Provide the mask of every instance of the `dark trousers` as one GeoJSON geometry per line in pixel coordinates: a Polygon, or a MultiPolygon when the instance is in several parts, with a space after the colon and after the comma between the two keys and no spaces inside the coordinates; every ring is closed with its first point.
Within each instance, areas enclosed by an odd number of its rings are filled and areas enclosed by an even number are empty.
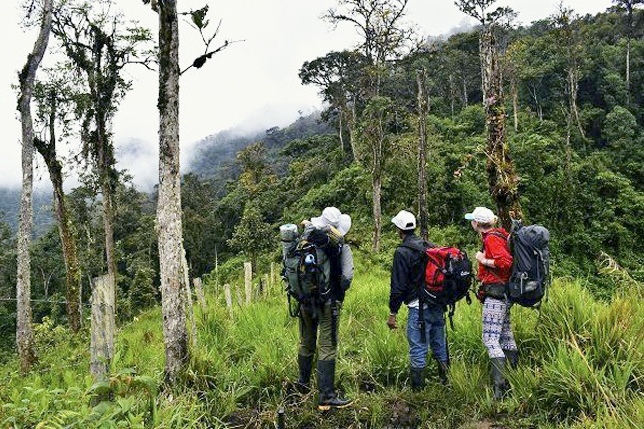
{"type": "MultiPolygon", "coordinates": [[[[335,346],[333,340],[333,324],[332,307],[330,301],[323,306],[317,307],[305,307],[301,308],[301,317],[299,318],[300,338],[299,352],[300,356],[311,357],[315,355],[316,347],[319,339],[318,360],[335,360],[337,356],[337,341],[335,346]],[[318,328],[319,330],[319,338],[318,337],[318,328]]],[[[339,311],[342,303],[336,302],[338,313],[336,319],[339,319],[339,311]]],[[[336,320],[335,334],[337,340],[338,326],[338,320],[336,320]]]]}

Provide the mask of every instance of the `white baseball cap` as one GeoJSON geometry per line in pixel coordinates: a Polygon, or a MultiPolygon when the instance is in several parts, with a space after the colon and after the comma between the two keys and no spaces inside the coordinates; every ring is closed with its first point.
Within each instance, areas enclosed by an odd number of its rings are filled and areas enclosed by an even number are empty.
{"type": "Polygon", "coordinates": [[[495,222],[497,217],[491,210],[485,207],[477,207],[470,213],[465,214],[465,219],[469,220],[473,220],[480,223],[487,224],[491,224],[495,222]]]}
{"type": "Polygon", "coordinates": [[[342,236],[346,235],[352,225],[352,221],[350,216],[346,214],[342,214],[336,207],[326,207],[322,212],[321,216],[311,218],[311,223],[317,228],[323,228],[327,226],[334,226],[342,236]]]}
{"type": "Polygon", "coordinates": [[[395,226],[404,231],[413,230],[416,228],[416,220],[415,216],[411,213],[405,210],[401,210],[395,217],[390,220],[395,226]]]}

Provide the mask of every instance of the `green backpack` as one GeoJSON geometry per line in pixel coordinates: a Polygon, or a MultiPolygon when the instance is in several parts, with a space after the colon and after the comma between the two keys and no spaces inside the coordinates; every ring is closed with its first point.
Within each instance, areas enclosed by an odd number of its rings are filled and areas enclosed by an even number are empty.
{"type": "Polygon", "coordinates": [[[332,295],[331,280],[331,257],[339,255],[342,244],[336,237],[334,233],[307,227],[300,238],[296,225],[288,224],[279,228],[283,247],[283,278],[286,283],[286,290],[289,303],[289,311],[292,317],[298,317],[300,306],[323,305],[332,295]],[[291,305],[291,297],[298,303],[294,311],[291,305]]]}

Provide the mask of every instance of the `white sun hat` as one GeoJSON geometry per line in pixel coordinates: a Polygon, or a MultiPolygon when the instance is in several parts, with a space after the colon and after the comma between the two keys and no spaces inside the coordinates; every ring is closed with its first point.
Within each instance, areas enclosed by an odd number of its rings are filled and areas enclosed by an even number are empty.
{"type": "Polygon", "coordinates": [[[408,231],[409,230],[414,230],[416,227],[416,220],[415,216],[411,213],[405,210],[401,210],[391,221],[397,227],[402,230],[408,231]]]}
{"type": "Polygon", "coordinates": [[[321,216],[311,218],[311,223],[317,228],[323,228],[327,226],[332,226],[337,229],[339,233],[344,237],[351,227],[352,223],[351,217],[347,214],[343,214],[335,207],[326,207],[322,212],[321,216]]]}
{"type": "Polygon", "coordinates": [[[491,224],[495,222],[497,217],[495,215],[491,210],[485,207],[477,207],[470,213],[465,214],[465,219],[469,220],[473,220],[480,223],[487,224],[491,224]]]}

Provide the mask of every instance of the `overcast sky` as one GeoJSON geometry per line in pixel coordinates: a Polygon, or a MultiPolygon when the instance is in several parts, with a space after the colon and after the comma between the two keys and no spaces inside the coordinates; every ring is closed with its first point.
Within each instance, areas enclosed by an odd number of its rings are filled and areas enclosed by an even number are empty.
{"type": "MultiPolygon", "coordinates": [[[[352,48],[359,41],[356,32],[348,25],[334,29],[319,17],[329,8],[336,4],[336,0],[209,0],[211,27],[221,18],[221,40],[245,40],[231,46],[208,62],[202,69],[189,71],[181,77],[180,129],[183,168],[193,144],[207,136],[235,126],[257,127],[284,126],[297,118],[300,112],[306,114],[320,108],[320,100],[315,87],[301,86],[297,73],[303,62],[322,56],[331,51],[352,48]]],[[[126,71],[135,87],[127,96],[114,120],[113,127],[119,168],[127,168],[132,171],[138,184],[146,186],[156,182],[158,115],[156,107],[157,77],[155,72],[134,66],[126,71]],[[125,156],[124,146],[137,147],[137,154],[125,156]]],[[[21,180],[20,159],[20,126],[16,109],[16,92],[10,87],[17,82],[17,71],[23,66],[36,38],[35,32],[24,32],[19,25],[21,18],[20,0],[5,0],[3,11],[0,15],[0,36],[4,43],[2,60],[0,64],[0,121],[2,132],[0,164],[0,186],[18,186],[21,180]]],[[[409,0],[407,21],[416,24],[423,35],[441,35],[473,23],[454,6],[453,0],[409,0]]],[[[498,0],[497,5],[508,5],[518,12],[518,21],[525,24],[547,17],[556,11],[559,0],[498,0]]],[[[180,28],[180,61],[183,69],[204,50],[199,34],[185,25],[180,28]]],[[[114,0],[118,8],[155,32],[158,26],[155,15],[139,0],[114,0]]],[[[603,12],[611,5],[611,0],[566,0],[563,4],[581,14],[603,12]]],[[[199,9],[208,0],[184,0],[178,2],[180,10],[199,9]]],[[[37,161],[37,187],[43,187],[48,181],[43,162],[37,161]]]]}

